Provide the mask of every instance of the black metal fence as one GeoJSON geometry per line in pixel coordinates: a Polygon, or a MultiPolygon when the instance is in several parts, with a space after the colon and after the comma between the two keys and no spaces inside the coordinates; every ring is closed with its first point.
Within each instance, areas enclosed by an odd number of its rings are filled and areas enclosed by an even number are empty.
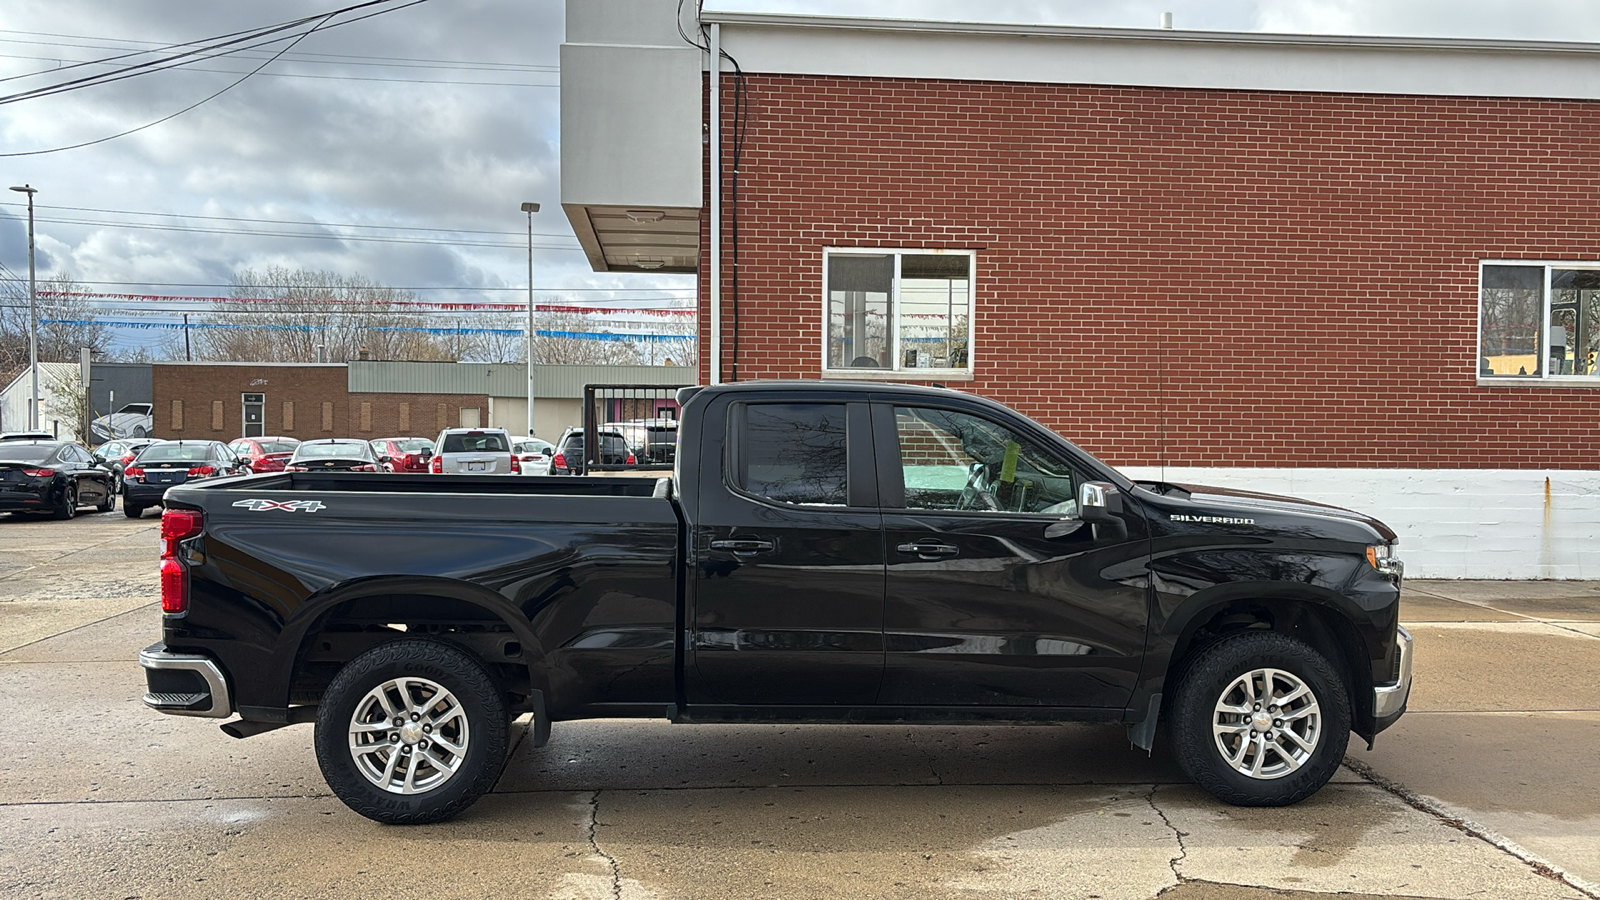
{"type": "Polygon", "coordinates": [[[583,417],[584,447],[581,472],[671,468],[675,461],[678,411],[677,392],[686,385],[589,384],[584,387],[583,417]]]}

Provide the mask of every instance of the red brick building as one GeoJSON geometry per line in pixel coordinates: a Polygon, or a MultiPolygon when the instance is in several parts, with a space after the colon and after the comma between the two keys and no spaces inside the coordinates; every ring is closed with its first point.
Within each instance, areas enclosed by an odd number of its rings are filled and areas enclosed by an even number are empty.
{"type": "MultiPolygon", "coordinates": [[[[1600,577],[1600,225],[1577,211],[1600,179],[1600,49],[1592,45],[1059,28],[705,12],[701,25],[727,59],[695,89],[705,101],[703,170],[676,180],[697,190],[698,256],[706,379],[841,378],[942,383],[1010,403],[1117,466],[1310,494],[1379,513],[1423,551],[1426,574],[1600,577]]],[[[599,226],[578,233],[602,268],[615,269],[626,244],[599,226]]],[[[589,179],[563,176],[563,203],[600,224],[605,207],[581,195],[589,179]]],[[[675,36],[669,3],[602,3],[666,9],[658,49],[712,60],[675,36]]],[[[660,202],[666,223],[687,212],[661,194],[624,201],[630,221],[660,202]]],[[[594,43],[600,25],[569,4],[569,43],[594,43]]],[[[593,147],[564,142],[564,165],[581,153],[593,167],[593,147]]]]}

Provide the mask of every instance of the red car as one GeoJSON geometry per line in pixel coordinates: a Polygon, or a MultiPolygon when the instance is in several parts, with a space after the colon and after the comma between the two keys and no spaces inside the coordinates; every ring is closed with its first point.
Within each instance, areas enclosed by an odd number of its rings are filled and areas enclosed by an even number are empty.
{"type": "Polygon", "coordinates": [[[430,439],[416,437],[394,437],[371,440],[370,444],[374,452],[381,460],[387,456],[389,462],[383,462],[382,466],[385,471],[400,473],[427,473],[430,459],[433,453],[434,445],[430,439]]]}
{"type": "Polygon", "coordinates": [[[249,473],[258,473],[283,471],[285,465],[301,442],[297,439],[290,437],[254,437],[238,439],[228,445],[235,455],[248,459],[249,473]]]}

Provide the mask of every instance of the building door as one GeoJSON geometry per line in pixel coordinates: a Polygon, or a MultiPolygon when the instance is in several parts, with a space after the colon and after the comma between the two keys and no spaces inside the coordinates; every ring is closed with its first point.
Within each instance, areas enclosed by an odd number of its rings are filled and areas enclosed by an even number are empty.
{"type": "Polygon", "coordinates": [[[264,418],[265,398],[263,393],[243,393],[242,397],[243,421],[243,437],[259,437],[264,436],[264,418]]]}
{"type": "Polygon", "coordinates": [[[481,427],[481,408],[469,407],[459,407],[459,427],[468,428],[477,428],[481,427]]]}

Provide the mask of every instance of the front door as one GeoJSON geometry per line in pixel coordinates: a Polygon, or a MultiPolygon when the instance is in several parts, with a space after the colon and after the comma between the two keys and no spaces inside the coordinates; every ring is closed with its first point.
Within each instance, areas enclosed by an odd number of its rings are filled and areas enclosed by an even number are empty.
{"type": "Polygon", "coordinates": [[[1089,471],[1052,441],[1019,423],[951,408],[901,406],[875,403],[879,442],[897,449],[881,456],[887,574],[885,623],[886,667],[880,703],[891,705],[1122,707],[1135,686],[1145,641],[1147,593],[1143,576],[1147,544],[1143,521],[1130,514],[1123,532],[1077,520],[1076,491],[1089,471]]]}
{"type": "Polygon", "coordinates": [[[876,698],[883,670],[883,592],[884,554],[872,458],[869,409],[866,402],[761,403],[757,394],[709,405],[705,421],[727,420],[725,429],[707,427],[706,446],[684,450],[688,457],[705,460],[693,539],[692,597],[689,608],[691,662],[686,676],[690,704],[826,706],[871,704],[876,698]]]}

